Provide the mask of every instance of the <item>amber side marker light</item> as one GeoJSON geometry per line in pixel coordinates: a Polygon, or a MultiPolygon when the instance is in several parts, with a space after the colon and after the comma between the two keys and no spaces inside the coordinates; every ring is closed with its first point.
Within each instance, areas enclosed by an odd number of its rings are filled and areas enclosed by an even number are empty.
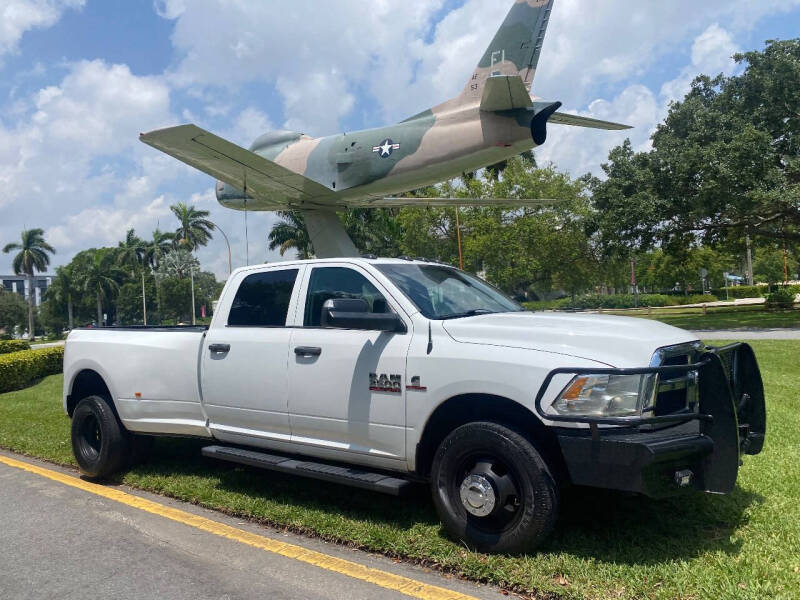
{"type": "Polygon", "coordinates": [[[574,401],[579,399],[581,393],[590,379],[587,377],[578,377],[573,381],[560,397],[561,400],[568,401],[574,401]]]}

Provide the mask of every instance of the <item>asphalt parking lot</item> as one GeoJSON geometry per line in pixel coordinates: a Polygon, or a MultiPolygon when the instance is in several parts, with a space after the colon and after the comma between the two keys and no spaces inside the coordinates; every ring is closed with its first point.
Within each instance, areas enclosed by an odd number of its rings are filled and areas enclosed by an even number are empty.
{"type": "Polygon", "coordinates": [[[80,480],[74,472],[3,452],[0,461],[0,598],[26,599],[55,598],[62,600],[92,597],[121,599],[160,598],[179,600],[244,599],[312,599],[385,600],[411,597],[435,600],[463,600],[501,597],[498,590],[462,581],[376,556],[265,528],[182,503],[120,487],[94,486],[80,480]]]}

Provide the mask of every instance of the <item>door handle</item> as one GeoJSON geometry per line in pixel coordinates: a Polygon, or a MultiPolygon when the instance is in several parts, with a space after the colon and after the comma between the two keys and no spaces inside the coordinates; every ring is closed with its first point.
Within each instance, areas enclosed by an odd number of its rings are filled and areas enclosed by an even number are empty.
{"type": "Polygon", "coordinates": [[[318,347],[305,347],[301,346],[295,348],[294,352],[297,356],[304,357],[317,357],[321,355],[322,349],[318,347]]]}
{"type": "Polygon", "coordinates": [[[209,351],[213,354],[225,354],[229,353],[231,348],[230,344],[210,344],[209,347],[209,351]]]}

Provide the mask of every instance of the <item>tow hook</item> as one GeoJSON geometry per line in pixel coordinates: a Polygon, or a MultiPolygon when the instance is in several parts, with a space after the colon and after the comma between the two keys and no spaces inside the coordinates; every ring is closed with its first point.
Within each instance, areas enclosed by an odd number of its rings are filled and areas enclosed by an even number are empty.
{"type": "Polygon", "coordinates": [[[679,486],[683,488],[688,487],[692,484],[693,478],[693,472],[690,470],[682,470],[676,472],[674,476],[675,483],[679,486]]]}

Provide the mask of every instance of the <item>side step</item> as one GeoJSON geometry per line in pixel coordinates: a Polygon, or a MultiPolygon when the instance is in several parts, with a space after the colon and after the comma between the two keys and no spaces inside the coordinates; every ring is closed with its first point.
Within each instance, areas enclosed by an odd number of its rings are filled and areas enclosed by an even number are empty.
{"type": "Polygon", "coordinates": [[[294,459],[262,452],[222,446],[209,446],[202,449],[202,455],[206,457],[289,474],[341,484],[395,496],[403,496],[411,492],[414,485],[411,481],[383,474],[345,467],[294,459]]]}

